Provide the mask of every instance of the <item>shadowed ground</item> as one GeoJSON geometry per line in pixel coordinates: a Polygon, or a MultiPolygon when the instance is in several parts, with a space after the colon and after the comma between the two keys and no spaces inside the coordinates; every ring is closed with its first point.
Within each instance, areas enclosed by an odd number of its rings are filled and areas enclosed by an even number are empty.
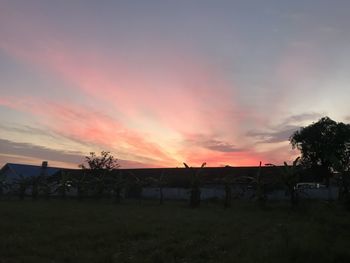
{"type": "Polygon", "coordinates": [[[24,262],[28,263],[53,262],[189,262],[339,262],[348,262],[350,258],[350,251],[347,246],[350,242],[350,214],[339,207],[323,203],[313,203],[309,202],[296,210],[291,210],[287,203],[269,203],[265,209],[258,208],[255,203],[235,202],[231,209],[225,210],[218,204],[204,204],[201,208],[193,210],[188,208],[184,202],[168,202],[163,207],[149,201],[127,201],[120,205],[114,205],[106,201],[86,201],[64,200],[36,201],[26,200],[24,202],[16,201],[0,201],[0,262],[24,262]]]}

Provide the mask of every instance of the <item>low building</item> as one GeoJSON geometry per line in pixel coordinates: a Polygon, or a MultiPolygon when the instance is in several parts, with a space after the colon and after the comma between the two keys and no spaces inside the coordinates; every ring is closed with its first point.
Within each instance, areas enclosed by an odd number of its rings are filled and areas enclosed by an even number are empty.
{"type": "Polygon", "coordinates": [[[48,176],[52,176],[58,174],[62,169],[63,168],[49,167],[47,162],[45,161],[44,161],[41,166],[22,164],[8,163],[2,167],[0,171],[0,175],[6,178],[6,180],[10,182],[17,179],[21,177],[30,177],[43,175],[48,176]]]}

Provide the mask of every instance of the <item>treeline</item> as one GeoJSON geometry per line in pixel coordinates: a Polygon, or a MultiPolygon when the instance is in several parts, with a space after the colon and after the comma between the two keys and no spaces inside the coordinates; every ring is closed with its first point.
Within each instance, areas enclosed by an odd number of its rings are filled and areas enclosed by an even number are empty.
{"type": "MultiPolygon", "coordinates": [[[[164,204],[164,192],[166,187],[179,187],[179,183],[173,179],[180,179],[181,187],[186,188],[188,192],[188,203],[190,207],[195,208],[200,206],[202,200],[201,196],[203,187],[221,188],[225,195],[219,200],[225,208],[231,207],[232,200],[241,198],[247,190],[252,193],[250,200],[262,206],[266,205],[268,193],[278,189],[284,189],[289,197],[292,206],[298,205],[300,198],[300,193],[298,185],[306,168],[300,164],[300,158],[296,158],[293,164],[277,167],[271,166],[267,167],[261,166],[248,168],[246,172],[239,175],[230,173],[234,168],[222,168],[217,171],[227,171],[227,175],[219,176],[212,176],[207,172],[212,168],[205,168],[205,162],[198,169],[185,164],[185,169],[158,169],[158,174],[148,175],[137,174],[129,170],[111,168],[107,169],[86,167],[81,170],[63,170],[51,176],[45,175],[45,168],[36,176],[20,176],[11,181],[1,179],[1,190],[2,198],[6,197],[23,199],[28,198],[35,200],[39,198],[47,199],[54,198],[59,198],[63,199],[76,198],[80,200],[91,199],[109,199],[117,204],[126,199],[142,199],[142,190],[149,187],[156,188],[159,193],[159,204],[164,204]],[[175,176],[176,171],[183,171],[183,175],[175,176]]],[[[339,201],[349,206],[348,175],[342,177],[338,174],[332,179],[339,187],[339,201]]],[[[104,152],[99,156],[94,155],[95,158],[111,157],[109,153],[104,152]]]]}
{"type": "MultiPolygon", "coordinates": [[[[189,205],[194,208],[200,206],[201,200],[201,187],[209,183],[221,186],[224,190],[223,204],[227,208],[231,206],[231,200],[240,196],[233,192],[234,187],[241,187],[243,191],[248,188],[255,193],[252,199],[263,205],[267,202],[267,192],[282,186],[286,191],[293,206],[297,205],[299,201],[298,183],[302,182],[306,171],[311,171],[315,173],[318,181],[324,183],[326,187],[330,187],[330,179],[335,178],[339,191],[339,201],[350,209],[350,125],[336,122],[325,116],[317,122],[312,124],[297,131],[289,138],[292,147],[300,150],[301,156],[297,158],[290,165],[285,162],[283,166],[276,166],[270,163],[254,168],[253,174],[247,174],[241,173],[238,177],[234,174],[227,174],[208,179],[205,171],[211,168],[205,168],[206,162],[198,168],[194,168],[184,163],[186,171],[186,180],[183,186],[189,190],[189,205]],[[267,176],[264,171],[269,167],[278,175],[267,176]]],[[[129,170],[120,169],[118,161],[108,152],[103,151],[99,156],[92,152],[80,166],[82,170],[63,170],[53,176],[47,176],[44,169],[36,176],[21,176],[9,182],[3,175],[0,179],[0,194],[17,195],[22,199],[27,195],[35,199],[41,197],[49,199],[52,195],[62,197],[63,199],[73,195],[80,199],[89,198],[101,199],[107,197],[113,199],[115,203],[119,203],[125,198],[141,198],[142,188],[147,187],[154,187],[159,189],[159,201],[161,205],[164,201],[163,187],[174,187],[173,177],[168,173],[169,169],[164,169],[157,175],[140,176],[129,170]]]]}

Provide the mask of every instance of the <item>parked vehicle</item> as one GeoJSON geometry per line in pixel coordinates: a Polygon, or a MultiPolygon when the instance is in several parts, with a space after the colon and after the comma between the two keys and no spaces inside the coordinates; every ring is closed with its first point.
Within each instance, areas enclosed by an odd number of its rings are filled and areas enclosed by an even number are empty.
{"type": "Polygon", "coordinates": [[[296,189],[315,189],[326,188],[326,185],[314,182],[305,182],[301,183],[297,183],[296,185],[296,189]]]}

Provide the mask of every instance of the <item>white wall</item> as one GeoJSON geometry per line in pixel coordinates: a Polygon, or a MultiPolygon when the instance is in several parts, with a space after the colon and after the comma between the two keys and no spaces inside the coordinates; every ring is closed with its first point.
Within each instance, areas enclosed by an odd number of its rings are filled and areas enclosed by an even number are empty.
{"type": "MultiPolygon", "coordinates": [[[[338,187],[332,187],[328,188],[310,189],[305,189],[299,192],[299,197],[303,199],[337,200],[338,194],[338,187]]],[[[163,189],[164,199],[172,199],[176,200],[189,199],[190,195],[190,189],[180,188],[172,188],[168,187],[163,189]]],[[[214,198],[223,199],[225,195],[224,188],[222,187],[201,187],[201,199],[204,200],[214,198]]],[[[289,196],[287,195],[285,190],[276,190],[267,194],[267,200],[288,200],[289,196]]],[[[147,188],[143,188],[142,195],[143,198],[158,199],[160,195],[159,188],[145,187],[147,188]]],[[[239,198],[244,199],[251,199],[254,195],[254,190],[246,190],[243,192],[241,188],[232,188],[232,197],[233,197],[239,194],[239,198]]]]}

